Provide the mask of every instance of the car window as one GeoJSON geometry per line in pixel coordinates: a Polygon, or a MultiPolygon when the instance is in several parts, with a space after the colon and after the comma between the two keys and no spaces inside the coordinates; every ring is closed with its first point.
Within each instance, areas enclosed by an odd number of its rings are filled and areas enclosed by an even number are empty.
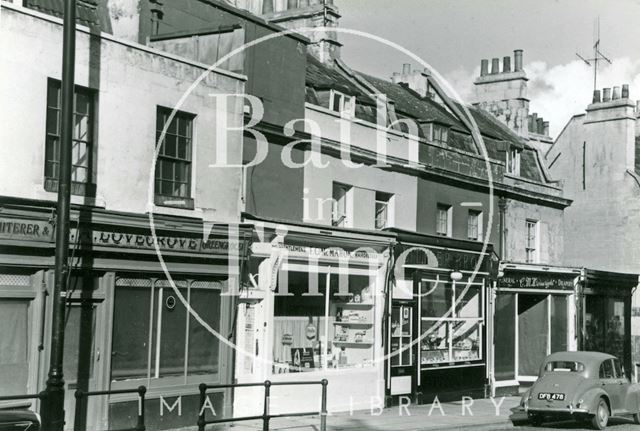
{"type": "Polygon", "coordinates": [[[573,361],[549,361],[545,366],[544,370],[547,372],[581,372],[585,370],[584,364],[579,362],[573,361]]]}
{"type": "Polygon", "coordinates": [[[603,361],[600,367],[600,371],[599,372],[600,378],[605,379],[614,378],[614,372],[613,365],[611,359],[606,359],[608,360],[603,361]]]}
{"type": "Polygon", "coordinates": [[[619,378],[620,378],[624,377],[622,371],[621,364],[620,366],[620,361],[617,359],[613,359],[613,363],[616,377],[619,378]]]}

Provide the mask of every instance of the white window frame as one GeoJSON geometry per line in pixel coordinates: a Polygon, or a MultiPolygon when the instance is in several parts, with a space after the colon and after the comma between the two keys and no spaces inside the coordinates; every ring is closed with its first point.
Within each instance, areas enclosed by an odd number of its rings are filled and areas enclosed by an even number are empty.
{"type": "Polygon", "coordinates": [[[445,145],[448,141],[448,136],[449,128],[441,124],[435,123],[430,123],[430,131],[429,138],[430,142],[437,143],[441,145],[445,145]],[[440,137],[436,140],[436,130],[440,131],[440,137]]]}
{"type": "Polygon", "coordinates": [[[341,227],[351,227],[351,222],[353,191],[353,187],[343,183],[333,182],[332,191],[332,211],[331,222],[332,226],[341,227]],[[340,196],[336,196],[336,190],[343,190],[344,193],[340,196]],[[343,211],[339,213],[339,208],[337,207],[344,205],[343,211]]]}
{"type": "Polygon", "coordinates": [[[525,261],[528,263],[539,263],[540,259],[540,221],[532,219],[527,219],[525,223],[525,261]],[[531,241],[530,234],[530,227],[534,228],[532,230],[534,236],[533,241],[531,241]]]}
{"type": "Polygon", "coordinates": [[[521,150],[516,147],[510,147],[507,156],[507,173],[518,176],[520,175],[521,159],[521,150]]]}
{"type": "Polygon", "coordinates": [[[339,113],[342,117],[349,118],[353,118],[355,115],[355,96],[349,96],[339,91],[332,89],[330,93],[329,108],[332,111],[339,113]],[[335,109],[336,98],[338,103],[338,110],[335,109]]]}
{"type": "Polygon", "coordinates": [[[473,240],[479,241],[483,239],[483,212],[478,210],[473,209],[469,209],[467,221],[467,235],[468,239],[473,240]],[[477,234],[475,238],[469,235],[470,234],[469,229],[469,225],[471,218],[475,214],[477,223],[476,230],[477,234]]]}
{"type": "Polygon", "coordinates": [[[383,229],[389,227],[393,225],[392,219],[393,215],[393,205],[394,195],[389,193],[381,192],[376,192],[375,203],[374,225],[375,229],[383,229]],[[378,204],[385,205],[385,218],[384,225],[378,227],[378,204]]]}
{"type": "Polygon", "coordinates": [[[436,234],[444,236],[451,237],[452,235],[452,229],[453,225],[452,218],[452,205],[440,203],[438,203],[436,213],[436,234]],[[446,232],[439,231],[440,225],[440,211],[444,211],[446,215],[446,232]]]}

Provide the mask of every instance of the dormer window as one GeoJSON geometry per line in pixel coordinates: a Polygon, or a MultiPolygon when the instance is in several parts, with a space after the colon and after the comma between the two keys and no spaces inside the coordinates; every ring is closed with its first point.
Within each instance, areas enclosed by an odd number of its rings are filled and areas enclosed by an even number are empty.
{"type": "Polygon", "coordinates": [[[330,109],[338,113],[345,117],[353,117],[355,113],[355,96],[349,96],[345,94],[335,90],[331,90],[330,105],[330,109]]]}
{"type": "Polygon", "coordinates": [[[511,147],[507,154],[507,158],[506,162],[507,166],[507,173],[518,176],[520,175],[520,168],[521,150],[515,147],[511,147]]]}
{"type": "Polygon", "coordinates": [[[446,145],[448,141],[448,137],[449,127],[445,125],[436,123],[428,123],[427,128],[427,136],[429,141],[441,145],[446,145]]]}

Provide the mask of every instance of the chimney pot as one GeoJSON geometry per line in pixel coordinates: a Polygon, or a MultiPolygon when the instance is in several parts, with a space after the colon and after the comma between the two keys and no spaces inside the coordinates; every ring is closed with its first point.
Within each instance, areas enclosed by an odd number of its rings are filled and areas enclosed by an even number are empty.
{"type": "Polygon", "coordinates": [[[628,99],[629,97],[629,84],[623,84],[622,86],[622,90],[621,97],[624,99],[628,99]]]}
{"type": "Polygon", "coordinates": [[[402,69],[402,74],[405,75],[409,75],[411,72],[411,65],[408,63],[404,63],[402,69]]]}
{"type": "Polygon", "coordinates": [[[518,72],[523,70],[523,50],[521,49],[516,49],[518,50],[514,50],[514,72],[518,72]]]}
{"type": "Polygon", "coordinates": [[[510,56],[506,56],[504,57],[503,58],[503,73],[507,73],[511,72],[511,58],[510,56]]]}
{"type": "Polygon", "coordinates": [[[611,101],[611,88],[604,88],[603,91],[603,102],[607,102],[611,101]]]}
{"type": "Polygon", "coordinates": [[[544,121],[543,124],[543,135],[545,136],[549,136],[550,128],[549,121],[544,121]]]}
{"type": "Polygon", "coordinates": [[[593,95],[592,103],[600,103],[601,101],[601,91],[599,90],[594,90],[593,95]]]}
{"type": "Polygon", "coordinates": [[[494,58],[492,59],[491,74],[497,74],[500,72],[499,69],[499,58],[494,58]]]}
{"type": "Polygon", "coordinates": [[[534,128],[533,124],[534,122],[533,115],[529,115],[528,118],[528,131],[533,132],[534,128]]]}
{"type": "Polygon", "coordinates": [[[481,67],[480,76],[486,76],[488,73],[488,59],[482,59],[481,62],[481,67]]]}
{"type": "Polygon", "coordinates": [[[613,89],[612,96],[612,100],[616,100],[620,99],[620,86],[614,86],[613,89]]]}
{"type": "Polygon", "coordinates": [[[543,126],[544,121],[542,117],[538,117],[540,118],[537,118],[537,122],[536,133],[541,134],[543,134],[544,130],[544,124],[543,126]]]}

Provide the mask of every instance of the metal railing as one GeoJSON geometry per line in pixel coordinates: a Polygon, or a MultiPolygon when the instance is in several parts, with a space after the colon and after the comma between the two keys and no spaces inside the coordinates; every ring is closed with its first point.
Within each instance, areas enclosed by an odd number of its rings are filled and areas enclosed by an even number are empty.
{"type": "Polygon", "coordinates": [[[46,392],[43,391],[37,394],[16,395],[10,396],[0,396],[0,402],[7,401],[15,401],[22,400],[37,399],[42,400],[47,397],[46,396],[46,392]]]}
{"type": "Polygon", "coordinates": [[[139,386],[138,388],[134,389],[111,390],[97,391],[84,391],[79,389],[75,391],[76,407],[75,405],[76,412],[81,411],[80,409],[84,408],[84,404],[85,399],[91,396],[98,396],[122,394],[137,393],[139,397],[138,402],[138,414],[137,423],[135,427],[126,428],[117,430],[118,431],[146,431],[145,422],[145,395],[147,390],[145,386],[139,386]]]}
{"type": "Polygon", "coordinates": [[[200,393],[200,405],[198,424],[198,431],[204,431],[206,425],[245,421],[254,420],[263,420],[263,431],[269,431],[269,423],[272,418],[294,417],[320,415],[320,431],[326,431],[327,405],[327,389],[328,381],[324,379],[319,381],[273,382],[268,380],[263,383],[248,383],[232,384],[210,385],[203,383],[199,385],[200,393]],[[264,386],[264,395],[263,414],[236,418],[213,419],[207,420],[205,405],[207,398],[207,390],[212,389],[221,389],[249,387],[259,387],[264,386]],[[271,386],[300,386],[302,385],[321,385],[322,389],[321,402],[321,407],[320,411],[305,412],[284,414],[270,414],[270,408],[271,386]]]}

